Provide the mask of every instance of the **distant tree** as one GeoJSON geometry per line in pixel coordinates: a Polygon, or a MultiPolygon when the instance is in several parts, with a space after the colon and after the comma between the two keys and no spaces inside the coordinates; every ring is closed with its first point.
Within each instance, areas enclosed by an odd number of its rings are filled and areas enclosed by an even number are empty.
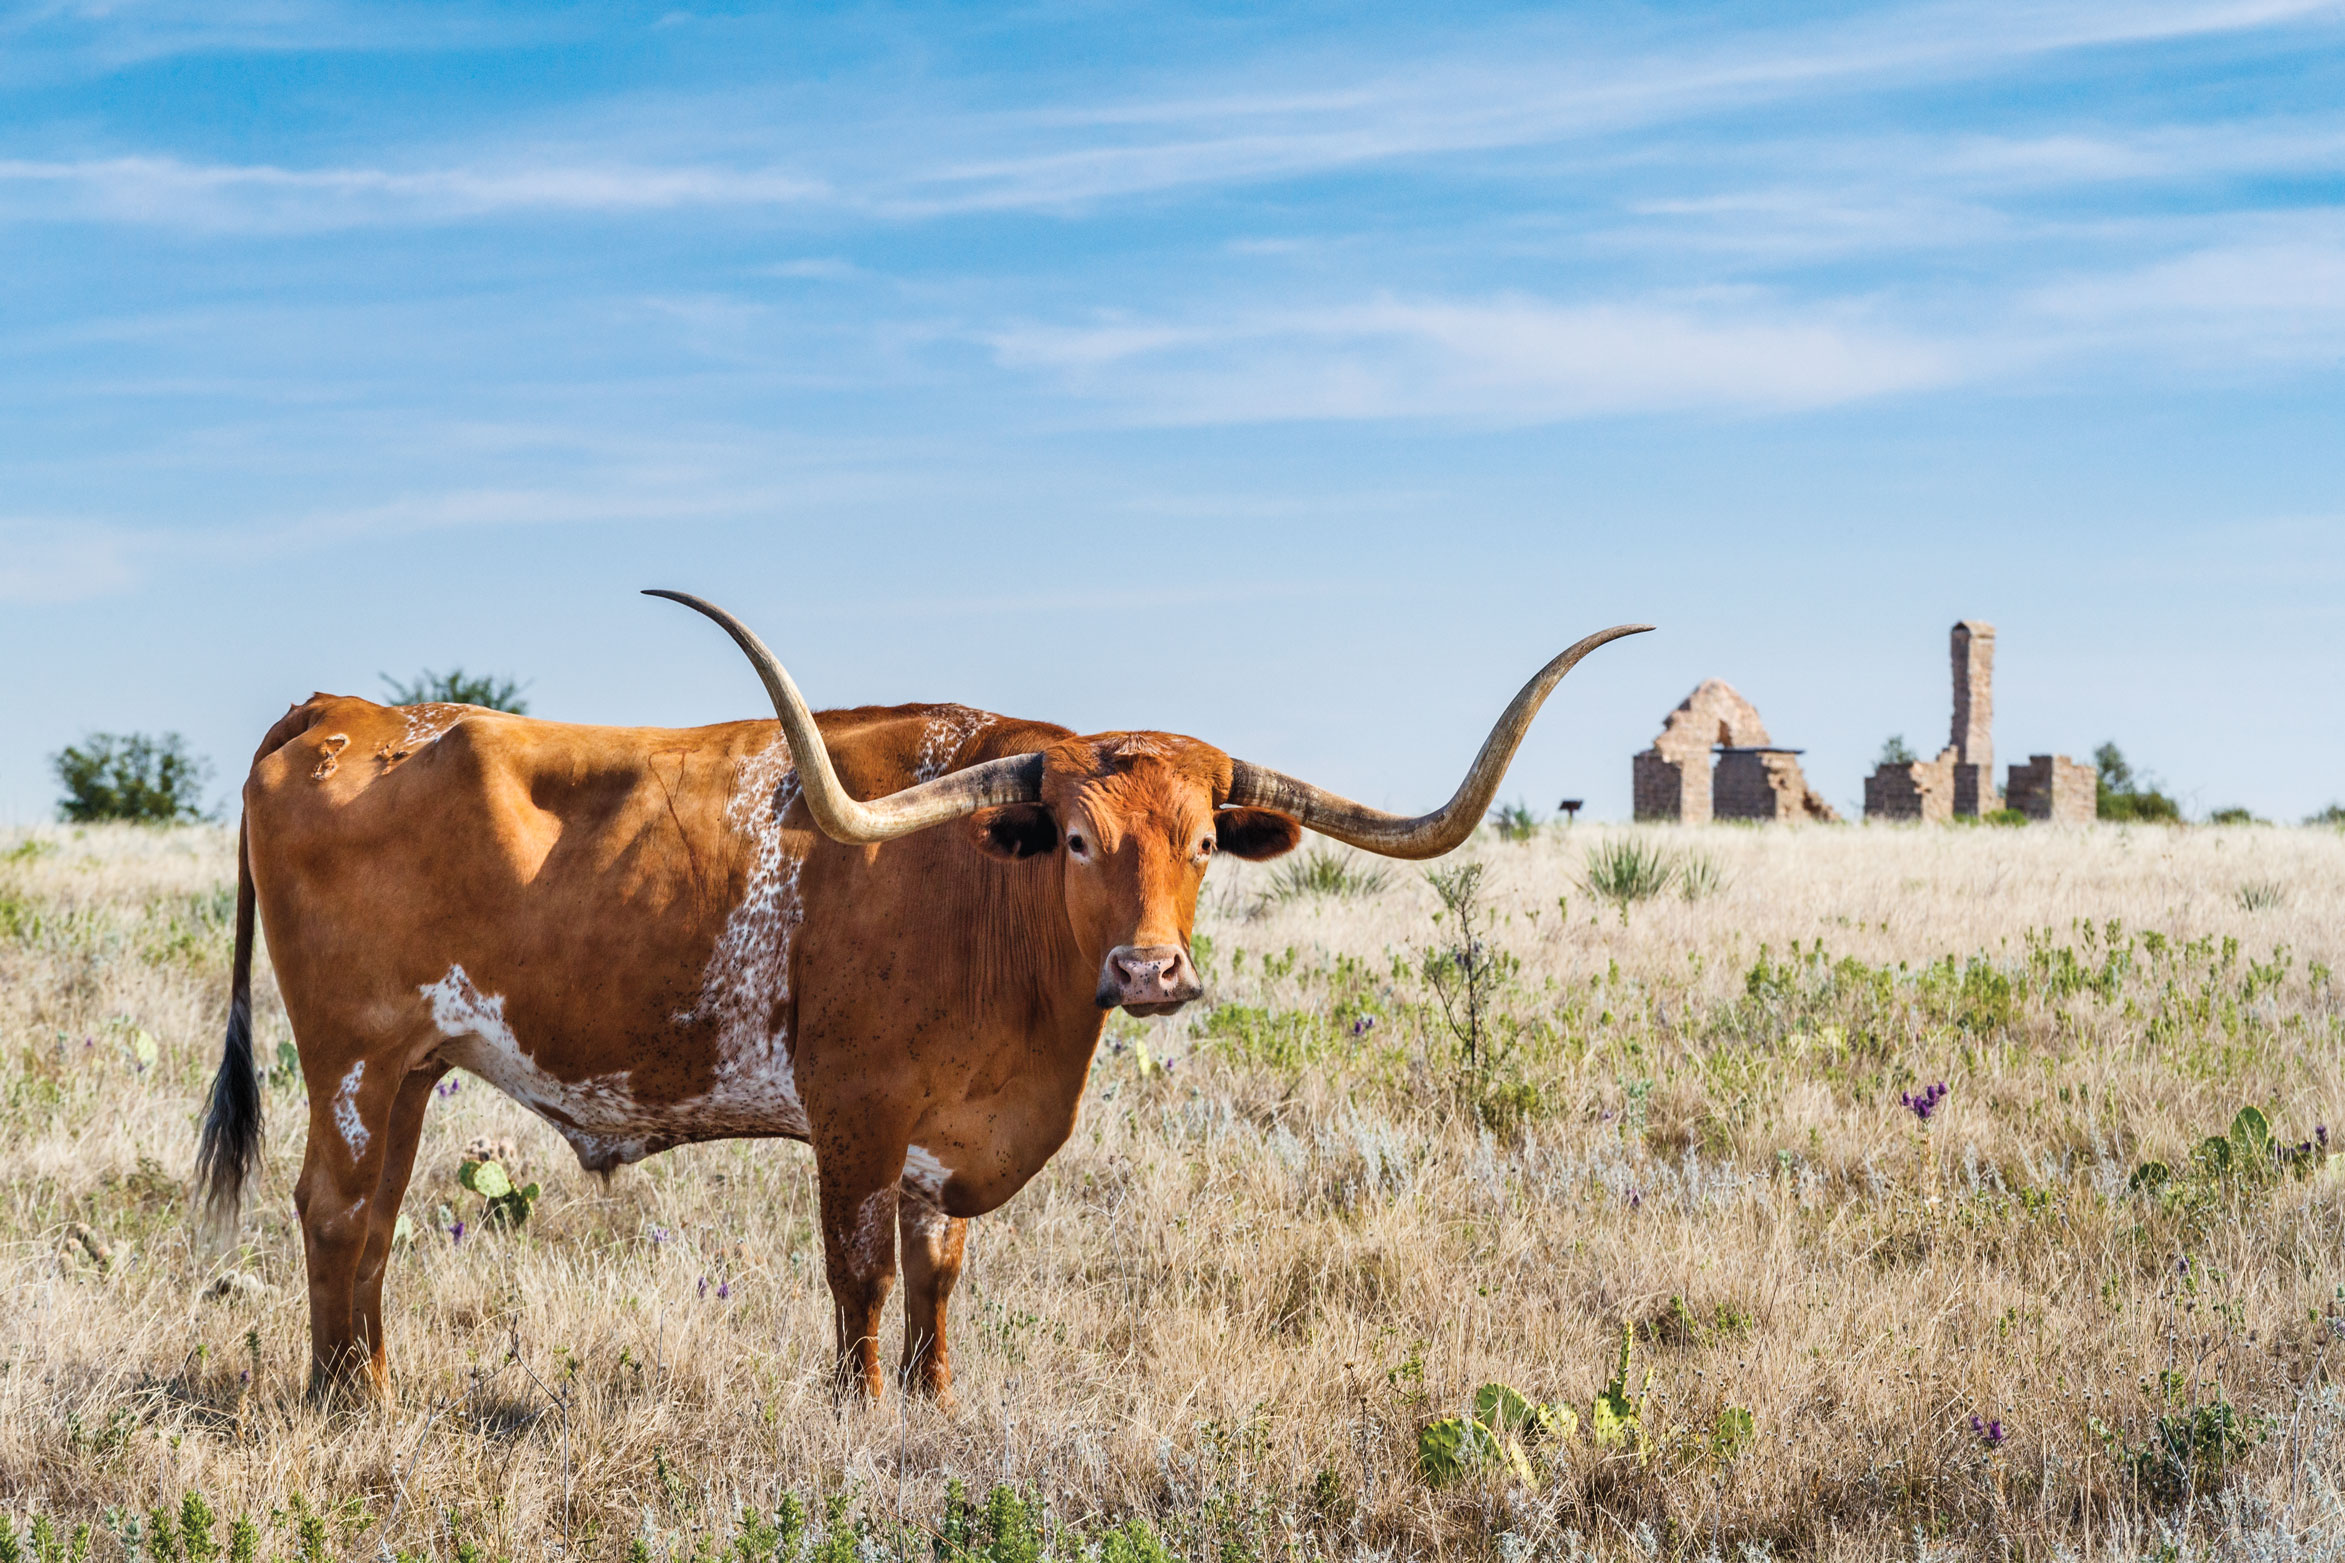
{"type": "Polygon", "coordinates": [[[1878,763],[1885,766],[1891,766],[1915,763],[1918,758],[1908,745],[1902,734],[1895,734],[1888,738],[1882,746],[1878,763]]]}
{"type": "Polygon", "coordinates": [[[2345,803],[2333,803],[2322,810],[2308,817],[2305,824],[2345,827],[2345,803]]]}
{"type": "Polygon", "coordinates": [[[524,685],[499,675],[470,675],[459,667],[442,674],[427,669],[410,682],[401,682],[385,672],[381,677],[390,694],[390,704],[405,706],[428,703],[450,703],[471,705],[516,714],[525,714],[528,706],[520,697],[524,685]]]}
{"type": "Polygon", "coordinates": [[[2126,793],[2132,790],[2134,777],[2130,764],[2114,741],[2104,743],[2095,750],[2094,757],[2101,787],[2105,792],[2126,793]]]}
{"type": "Polygon", "coordinates": [[[58,806],[62,819],[79,823],[114,820],[162,824],[203,818],[202,794],[213,772],[209,762],[189,752],[181,735],[174,732],[161,735],[90,733],[79,746],[69,746],[51,758],[64,794],[58,806]]]}
{"type": "Polygon", "coordinates": [[[2245,806],[2230,806],[2213,810],[2208,816],[2208,823],[2218,825],[2242,825],[2263,823],[2245,806]]]}
{"type": "Polygon", "coordinates": [[[2101,820],[2176,823],[2182,818],[2179,804],[2160,790],[2155,778],[2136,773],[2113,740],[2098,747],[2094,755],[2098,775],[2097,814],[2101,820]]]}

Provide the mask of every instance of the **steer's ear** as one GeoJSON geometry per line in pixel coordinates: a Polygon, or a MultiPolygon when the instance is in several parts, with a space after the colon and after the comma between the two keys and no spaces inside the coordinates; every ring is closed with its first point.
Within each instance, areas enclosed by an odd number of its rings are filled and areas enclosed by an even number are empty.
{"type": "Polygon", "coordinates": [[[1293,817],[1270,810],[1248,807],[1222,808],[1215,815],[1218,849],[1224,853],[1255,861],[1275,858],[1293,850],[1299,842],[1302,828],[1293,817]]]}
{"type": "Polygon", "coordinates": [[[1039,804],[1015,804],[984,810],[972,816],[977,846],[989,855],[1006,860],[1022,859],[1054,851],[1059,841],[1059,829],[1049,809],[1039,804]]]}

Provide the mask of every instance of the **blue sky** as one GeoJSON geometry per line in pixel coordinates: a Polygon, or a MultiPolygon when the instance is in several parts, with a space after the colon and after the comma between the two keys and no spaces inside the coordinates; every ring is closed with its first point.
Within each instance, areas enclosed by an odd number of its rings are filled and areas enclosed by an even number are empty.
{"type": "Polygon", "coordinates": [[[2085,753],[2111,736],[2200,810],[2236,802],[2292,819],[2345,794],[2345,7],[2284,3],[1575,7],[805,6],[783,10],[125,2],[0,8],[0,662],[8,667],[0,819],[50,812],[49,754],[89,729],[179,729],[217,762],[224,796],[269,720],[314,688],[378,695],[381,674],[456,663],[522,676],[540,715],[675,725],[757,712],[759,691],[721,636],[638,586],[696,589],[756,622],[818,704],[952,698],[1083,728],[1167,726],[1394,807],[1438,801],[1511,690],[1562,643],[1625,618],[1661,624],[1576,673],[1528,744],[1509,793],[1625,814],[1630,755],[1700,678],[1736,683],[1830,799],[1849,804],[1885,735],[1934,749],[1947,724],[1946,627],[1961,616],[1999,625],[1998,754],[2085,753]]]}

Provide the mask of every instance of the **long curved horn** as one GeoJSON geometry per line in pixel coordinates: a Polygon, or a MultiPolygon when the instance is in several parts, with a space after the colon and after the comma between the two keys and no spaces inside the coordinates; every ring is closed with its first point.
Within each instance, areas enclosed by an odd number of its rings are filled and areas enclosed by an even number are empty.
{"type": "Polygon", "coordinates": [[[804,799],[819,828],[832,839],[852,846],[879,843],[1000,805],[1040,802],[1043,759],[1037,752],[984,762],[866,803],[851,797],[838,777],[814,718],[791,678],[758,636],[725,610],[696,596],[674,591],[650,588],[644,594],[676,601],[707,616],[727,631],[749,658],[765,686],[788,741],[804,799]]]}
{"type": "Polygon", "coordinates": [[[1652,625],[1628,623],[1583,638],[1546,665],[1521,690],[1500,717],[1454,796],[1440,810],[1413,818],[1385,813],[1251,762],[1235,760],[1228,805],[1259,807],[1287,814],[1314,831],[1379,855],[1412,860],[1444,855],[1463,842],[1481,820],[1531,722],[1555,686],[1585,655],[1614,640],[1653,629],[1652,625]]]}

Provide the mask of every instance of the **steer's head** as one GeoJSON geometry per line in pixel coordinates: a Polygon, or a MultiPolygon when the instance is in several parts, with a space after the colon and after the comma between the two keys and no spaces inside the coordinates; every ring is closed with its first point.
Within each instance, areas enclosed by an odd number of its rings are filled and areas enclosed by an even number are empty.
{"type": "Polygon", "coordinates": [[[1140,1014],[1167,1013],[1199,995],[1200,985],[1188,952],[1198,890],[1208,861],[1217,852],[1269,859],[1292,849],[1303,827],[1380,855],[1417,859],[1439,856],[1463,842],[1483,816],[1531,720],[1557,682],[1594,647],[1651,626],[1623,625],[1586,637],[1548,663],[1507,706],[1451,801],[1433,813],[1411,818],[1381,812],[1190,739],[1154,733],[1124,733],[1058,742],[1046,750],[983,762],[876,800],[856,800],[841,786],[814,718],[788,675],[758,637],[723,610],[686,594],[658,591],[711,617],[731,634],[759,671],[789,742],[806,806],[824,833],[845,844],[870,844],[974,816],[984,849],[1012,858],[1056,852],[1063,860],[1066,903],[1074,934],[1101,960],[1096,1002],[1140,1014]]]}
{"type": "Polygon", "coordinates": [[[1211,859],[1221,852],[1258,861],[1283,855],[1297,845],[1302,827],[1294,816],[1265,808],[1227,805],[1234,765],[1226,754],[1194,739],[1161,733],[1124,733],[1064,741],[1043,751],[1038,800],[983,810],[973,818],[979,847],[1001,858],[1056,857],[1070,927],[1080,948],[1098,961],[1095,1003],[1139,1015],[1170,1014],[1203,992],[1190,947],[1199,890],[1211,859]]]}

